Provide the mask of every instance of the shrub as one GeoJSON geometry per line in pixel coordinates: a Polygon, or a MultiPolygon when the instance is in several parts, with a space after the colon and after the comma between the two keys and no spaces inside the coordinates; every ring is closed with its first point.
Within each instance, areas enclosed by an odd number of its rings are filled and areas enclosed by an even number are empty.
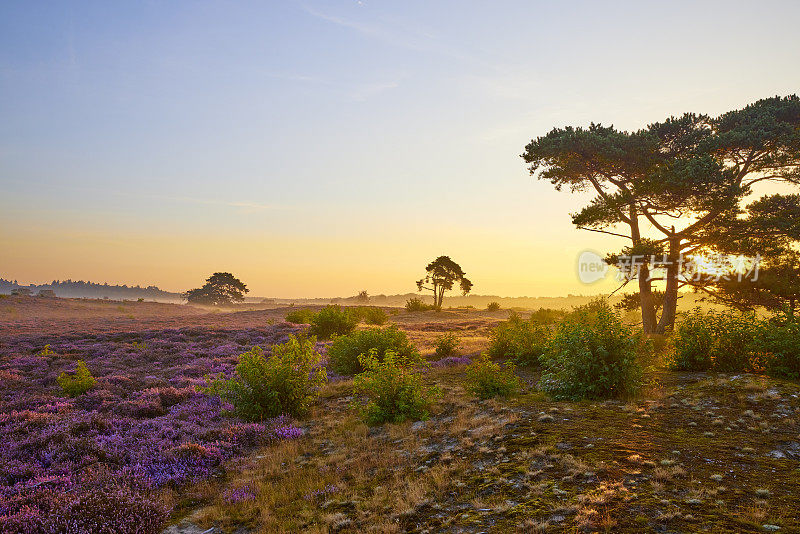
{"type": "Polygon", "coordinates": [[[311,323],[310,334],[322,339],[329,339],[333,336],[347,334],[353,331],[358,323],[358,317],[350,310],[343,309],[338,305],[328,305],[313,316],[311,323]]]}
{"type": "Polygon", "coordinates": [[[381,325],[386,324],[388,320],[388,316],[381,308],[375,307],[360,306],[355,309],[356,316],[361,320],[370,325],[381,325]]]}
{"type": "Polygon", "coordinates": [[[372,350],[376,351],[376,357],[380,360],[389,351],[411,361],[421,361],[418,351],[411,345],[405,332],[393,325],[385,329],[375,328],[357,331],[345,336],[336,337],[328,350],[328,355],[331,366],[337,373],[349,375],[360,373],[364,370],[359,361],[359,356],[372,350]]]}
{"type": "Polygon", "coordinates": [[[201,390],[209,394],[218,396],[233,405],[233,412],[244,419],[256,421],[285,414],[299,417],[305,415],[321,387],[327,379],[326,372],[320,365],[320,356],[314,349],[316,340],[291,335],[286,343],[273,345],[271,357],[267,358],[261,348],[257,346],[245,353],[241,354],[232,378],[226,379],[221,376],[211,381],[210,386],[201,390]]]}
{"type": "Polygon", "coordinates": [[[508,320],[498,325],[490,334],[490,346],[488,350],[490,357],[500,358],[509,358],[519,364],[526,365],[537,365],[541,356],[546,350],[547,344],[551,334],[549,327],[523,320],[516,313],[512,313],[508,320]]]}
{"type": "Polygon", "coordinates": [[[752,371],[754,344],[758,327],[758,320],[753,313],[744,313],[724,312],[717,317],[714,347],[712,352],[713,370],[725,372],[752,371]]]}
{"type": "Polygon", "coordinates": [[[709,370],[712,366],[712,354],[716,329],[716,318],[712,313],[706,314],[698,308],[686,314],[675,330],[673,341],[674,351],[670,363],[670,367],[677,370],[709,370]]]}
{"type": "Polygon", "coordinates": [[[484,353],[466,368],[466,385],[469,392],[481,399],[486,399],[498,396],[508,396],[518,392],[521,383],[515,373],[515,367],[513,363],[507,362],[503,366],[490,360],[488,354],[484,353]]]}
{"type": "Polygon", "coordinates": [[[285,317],[286,321],[295,324],[311,324],[314,318],[315,314],[314,310],[306,309],[298,309],[290,312],[285,317]]]}
{"type": "Polygon", "coordinates": [[[681,370],[701,371],[713,369],[719,371],[730,372],[750,370],[753,366],[754,344],[758,329],[758,321],[752,313],[741,314],[728,311],[719,313],[712,311],[704,312],[698,308],[687,313],[676,329],[673,340],[674,349],[669,363],[671,368],[681,370]]]}
{"type": "Polygon", "coordinates": [[[426,304],[421,298],[413,297],[406,302],[405,307],[406,311],[411,312],[424,311],[435,310],[437,306],[426,304]]]}
{"type": "Polygon", "coordinates": [[[531,323],[543,325],[551,325],[561,320],[569,314],[564,310],[559,310],[547,308],[541,308],[533,311],[529,319],[531,323]]]}
{"type": "Polygon", "coordinates": [[[83,394],[95,385],[96,379],[93,377],[83,361],[78,361],[75,373],[72,375],[62,372],[57,379],[59,385],[67,396],[75,397],[83,394]]]}
{"type": "Polygon", "coordinates": [[[354,401],[354,405],[361,413],[367,423],[371,425],[387,422],[397,423],[409,420],[427,419],[431,405],[439,392],[438,388],[423,386],[420,373],[414,371],[415,360],[388,350],[380,359],[375,349],[359,356],[359,363],[366,370],[355,377],[354,388],[354,395],[367,397],[366,406],[354,401]]]}
{"type": "Polygon", "coordinates": [[[759,354],[763,355],[766,371],[770,376],[795,380],[800,380],[800,321],[790,316],[785,316],[762,322],[759,327],[755,342],[755,347],[759,354]]]}
{"type": "Polygon", "coordinates": [[[501,309],[501,306],[499,302],[493,301],[494,302],[490,302],[487,306],[487,311],[497,311],[501,309]]]}
{"type": "Polygon", "coordinates": [[[438,359],[453,356],[457,354],[460,341],[458,337],[454,333],[450,332],[439,337],[436,343],[435,353],[438,359]]]}
{"type": "Polygon", "coordinates": [[[647,345],[641,335],[632,333],[613,312],[607,304],[591,308],[578,309],[561,323],[555,333],[546,353],[541,357],[545,370],[539,386],[557,398],[567,399],[627,397],[637,392],[641,385],[641,368],[637,360],[638,353],[647,345]]]}

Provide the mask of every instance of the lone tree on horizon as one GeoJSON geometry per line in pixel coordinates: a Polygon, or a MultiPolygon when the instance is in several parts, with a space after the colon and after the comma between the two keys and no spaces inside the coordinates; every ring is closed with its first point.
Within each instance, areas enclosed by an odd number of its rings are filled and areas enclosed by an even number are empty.
{"type": "Polygon", "coordinates": [[[243,302],[245,299],[244,294],[249,291],[244,283],[230,273],[226,272],[216,272],[210,276],[202,287],[190,290],[182,295],[190,303],[218,306],[231,304],[235,302],[243,302]]]}
{"type": "MultiPolygon", "coordinates": [[[[750,231],[759,227],[759,219],[743,220],[743,203],[756,183],[768,181],[800,185],[800,100],[797,95],[767,98],[717,117],[687,113],[630,133],[593,123],[589,128],[555,128],[549,133],[530,142],[522,155],[532,176],[551,182],[558,191],[565,187],[572,192],[595,192],[595,198],[579,212],[571,215],[576,228],[612,235],[627,240],[626,246],[607,257],[608,263],[613,264],[622,258],[640,258],[640,263],[626,282],[637,280],[643,330],[647,333],[664,333],[674,326],[679,288],[687,286],[725,300],[725,295],[706,280],[694,282],[681,271],[683,256],[732,252],[730,232],[736,230],[742,244],[750,231]],[[652,282],[663,281],[663,306],[660,320],[657,316],[652,282]],[[665,258],[660,262],[653,262],[651,258],[665,258]]],[[[776,214],[780,220],[770,230],[787,236],[793,211],[787,210],[776,214]]],[[[775,205],[797,206],[798,198],[791,195],[778,195],[767,202],[775,205]]],[[[758,204],[747,206],[750,211],[758,204]]]]}
{"type": "Polygon", "coordinates": [[[466,276],[460,265],[453,261],[447,256],[440,256],[429,264],[426,268],[427,273],[425,277],[417,281],[418,291],[429,290],[433,292],[434,300],[434,307],[441,308],[445,291],[451,290],[456,282],[458,282],[463,295],[469,294],[473,284],[466,276]]]}

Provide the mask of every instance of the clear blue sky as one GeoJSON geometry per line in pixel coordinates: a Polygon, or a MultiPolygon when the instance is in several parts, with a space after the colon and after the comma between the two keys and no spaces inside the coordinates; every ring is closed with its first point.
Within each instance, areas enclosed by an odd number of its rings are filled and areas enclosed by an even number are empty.
{"type": "Polygon", "coordinates": [[[572,229],[568,215],[584,201],[531,180],[519,155],[529,140],[558,126],[603,122],[631,130],[686,110],[716,114],[767,96],[800,92],[800,2],[463,2],[361,2],[2,2],[0,19],[0,276],[35,282],[58,278],[156,284],[175,291],[198,285],[210,272],[223,269],[239,274],[258,295],[299,296],[411,291],[426,262],[444,252],[460,262],[481,294],[534,295],[592,292],[575,281],[573,260],[580,250],[614,248],[616,243],[572,229]]]}

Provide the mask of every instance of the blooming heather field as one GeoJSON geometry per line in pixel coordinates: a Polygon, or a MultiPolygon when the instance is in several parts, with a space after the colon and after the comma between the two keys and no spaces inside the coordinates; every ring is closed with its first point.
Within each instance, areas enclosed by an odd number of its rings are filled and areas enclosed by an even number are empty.
{"type": "MultiPolygon", "coordinates": [[[[228,373],[237,362],[237,355],[256,345],[264,347],[284,341],[298,327],[283,323],[258,327],[214,327],[218,314],[199,316],[194,309],[175,306],[140,305],[157,313],[138,310],[144,328],[127,330],[132,326],[127,316],[120,326],[115,307],[107,306],[109,314],[95,313],[82,316],[63,314],[64,301],[53,301],[63,310],[55,318],[52,310],[3,323],[0,351],[0,431],[4,439],[0,452],[0,532],[156,532],[180,501],[181,490],[190,484],[220,473],[222,462],[255,446],[298,437],[303,432],[285,417],[253,424],[222,415],[220,401],[195,391],[206,373],[228,373]],[[77,360],[83,360],[98,382],[85,394],[72,398],[64,396],[55,379],[63,372],[74,370],[77,360]],[[161,323],[197,322],[205,325],[159,328],[161,323]]],[[[15,299],[30,312],[34,299],[15,299]]],[[[75,301],[73,312],[85,311],[87,303],[75,301]]],[[[247,316],[238,318],[245,324],[251,324],[247,316]]]]}
{"type": "MultiPolygon", "coordinates": [[[[521,388],[517,395],[480,400],[468,386],[466,365],[489,346],[491,330],[508,317],[508,311],[454,310],[389,314],[389,319],[432,364],[420,379],[440,391],[427,420],[369,426],[354,408],[354,380],[328,371],[329,380],[302,421],[283,417],[251,424],[221,413],[226,406],[196,390],[207,373],[231,373],[241,353],[255,346],[268,347],[307,327],[284,322],[288,309],[211,313],[182,306],[92,301],[59,301],[54,312],[43,300],[6,298],[0,306],[0,533],[99,533],[302,532],[800,532],[800,387],[797,383],[749,374],[668,371],[660,362],[646,362],[646,389],[631,399],[557,401],[538,389],[540,369],[517,367],[521,388]],[[98,381],[85,393],[72,398],[64,395],[56,380],[62,371],[73,371],[81,359],[98,381]],[[442,358],[434,353],[436,342],[451,333],[459,339],[458,351],[442,358]]],[[[329,343],[317,343],[316,349],[327,358],[329,343]]]]}

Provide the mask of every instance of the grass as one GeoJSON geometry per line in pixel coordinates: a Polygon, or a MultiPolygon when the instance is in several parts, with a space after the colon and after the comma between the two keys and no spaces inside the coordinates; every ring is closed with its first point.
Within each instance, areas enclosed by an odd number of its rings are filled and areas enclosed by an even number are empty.
{"type": "Polygon", "coordinates": [[[477,401],[465,396],[461,369],[438,369],[426,374],[426,382],[440,386],[444,392],[429,421],[413,427],[410,423],[369,429],[346,408],[349,382],[327,385],[306,436],[297,442],[283,444],[236,475],[243,481],[262,479],[258,500],[245,505],[215,505],[205,511],[201,525],[233,528],[245,509],[260,533],[300,530],[312,532],[411,532],[451,530],[502,532],[568,531],[633,532],[657,529],[677,531],[758,532],[764,524],[779,525],[785,533],[800,529],[800,522],[790,513],[800,502],[800,472],[795,461],[771,457],[768,453],[798,439],[797,416],[773,417],[781,405],[798,411],[798,386],[794,383],[712,376],[693,377],[659,370],[660,394],[628,402],[555,402],[534,392],[506,400],[477,401]],[[739,418],[753,419],[755,414],[773,423],[754,432],[735,422],[739,418]],[[713,422],[721,418],[736,427],[725,431],[713,422]],[[713,439],[701,435],[706,430],[714,430],[713,439]]]}

